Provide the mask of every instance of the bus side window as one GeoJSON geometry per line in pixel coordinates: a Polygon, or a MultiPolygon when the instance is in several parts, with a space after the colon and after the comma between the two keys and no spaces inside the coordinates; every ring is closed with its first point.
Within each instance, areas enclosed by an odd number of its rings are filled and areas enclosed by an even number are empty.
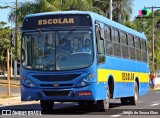
{"type": "Polygon", "coordinates": [[[147,52],[146,45],[146,41],[143,39],[141,43],[142,49],[141,47],[142,53],[142,60],[143,62],[147,62],[147,52]]]}
{"type": "Polygon", "coordinates": [[[104,63],[105,61],[104,45],[104,36],[101,35],[104,35],[104,25],[101,24],[100,26],[100,23],[97,24],[96,25],[96,35],[97,49],[98,63],[99,64],[100,63],[104,63]]]}
{"type": "Polygon", "coordinates": [[[129,51],[130,59],[133,60],[135,59],[135,46],[134,37],[133,36],[128,34],[128,39],[129,51]]]}
{"type": "Polygon", "coordinates": [[[111,35],[112,34],[113,48],[114,52],[114,56],[119,57],[121,57],[121,52],[120,48],[121,50],[120,46],[119,33],[117,30],[113,29],[112,29],[111,33],[112,31],[111,35]]]}
{"type": "Polygon", "coordinates": [[[136,55],[136,59],[137,61],[141,61],[141,43],[139,38],[135,37],[135,41],[136,55]]]}
{"type": "Polygon", "coordinates": [[[128,50],[128,46],[127,35],[126,33],[120,32],[120,38],[121,46],[122,54],[122,58],[129,58],[128,50]]]}
{"type": "Polygon", "coordinates": [[[111,29],[107,26],[105,26],[104,29],[104,33],[105,45],[106,49],[105,47],[106,53],[108,55],[113,55],[113,51],[112,46],[113,48],[112,44],[111,35],[111,29]]]}

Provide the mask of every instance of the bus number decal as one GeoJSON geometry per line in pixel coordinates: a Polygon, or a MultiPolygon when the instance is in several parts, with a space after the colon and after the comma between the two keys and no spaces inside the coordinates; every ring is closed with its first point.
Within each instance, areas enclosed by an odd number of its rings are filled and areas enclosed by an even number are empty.
{"type": "Polygon", "coordinates": [[[123,72],[122,75],[122,80],[125,81],[133,81],[134,79],[134,73],[127,73],[123,72]]]}
{"type": "Polygon", "coordinates": [[[36,68],[39,69],[43,68],[43,65],[36,65],[36,68]]]}

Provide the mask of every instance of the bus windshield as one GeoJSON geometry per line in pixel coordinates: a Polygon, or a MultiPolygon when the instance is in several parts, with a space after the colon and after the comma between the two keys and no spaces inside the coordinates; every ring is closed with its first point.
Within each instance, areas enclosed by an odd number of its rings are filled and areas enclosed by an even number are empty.
{"type": "Polygon", "coordinates": [[[22,62],[23,67],[24,67],[28,69],[39,70],[69,70],[87,67],[91,65],[93,62],[93,47],[92,32],[91,30],[73,29],[75,30],[63,31],[42,31],[23,33],[22,38],[21,63],[22,62]]]}

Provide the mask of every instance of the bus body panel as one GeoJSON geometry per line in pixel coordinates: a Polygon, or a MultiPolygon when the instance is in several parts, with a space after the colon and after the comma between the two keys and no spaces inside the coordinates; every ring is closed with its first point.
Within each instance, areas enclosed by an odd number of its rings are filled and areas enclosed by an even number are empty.
{"type": "Polygon", "coordinates": [[[107,55],[105,64],[102,64],[98,66],[98,82],[107,82],[110,76],[112,76],[114,80],[114,93],[113,98],[123,97],[132,96],[134,95],[134,82],[136,78],[138,78],[139,84],[139,95],[144,95],[148,90],[149,86],[148,81],[149,83],[149,76],[147,72],[149,71],[148,69],[148,65],[144,63],[140,62],[135,62],[135,61],[118,58],[108,56],[107,55]]]}
{"type": "MultiPolygon", "coordinates": [[[[115,22],[105,18],[99,15],[92,12],[69,11],[67,12],[51,12],[47,13],[47,15],[66,14],[87,14],[91,16],[92,22],[93,39],[94,56],[94,60],[91,66],[86,68],[74,70],[64,71],[59,71],[51,72],[43,71],[27,70],[23,68],[25,67],[20,66],[20,70],[21,76],[25,77],[20,79],[21,85],[21,100],[23,101],[38,100],[46,100],[63,101],[67,101],[90,100],[102,100],[106,98],[106,92],[107,90],[109,77],[113,77],[114,83],[114,87],[113,98],[129,97],[134,95],[134,82],[137,78],[138,79],[139,93],[139,95],[145,95],[148,90],[149,86],[148,82],[149,80],[148,71],[149,73],[149,68],[148,63],[139,62],[135,60],[124,59],[106,55],[105,62],[106,63],[98,64],[97,59],[97,49],[95,29],[95,21],[99,21],[104,23],[111,27],[113,27],[143,39],[146,40],[146,38],[144,34],[133,30],[115,22]],[[48,76],[53,75],[65,75],[63,74],[68,74],[75,75],[73,74],[78,74],[81,76],[76,77],[71,80],[67,81],[53,81],[55,82],[47,81],[41,81],[36,79],[33,75],[37,75],[39,76],[44,75],[48,76]],[[77,84],[90,73],[90,72],[95,74],[95,78],[94,82],[84,87],[76,87],[77,84]],[[69,91],[67,95],[65,96],[46,96],[43,91],[52,91],[56,93],[56,92],[61,91],[69,91]],[[37,87],[35,88],[29,88],[24,85],[24,81],[23,79],[26,78],[27,78],[33,82],[37,87]],[[63,84],[68,84],[72,83],[72,86],[55,88],[51,87],[54,83],[63,84]],[[90,91],[92,95],[84,96],[86,95],[80,96],[78,96],[78,92],[82,92],[85,91],[90,91]],[[50,84],[50,85],[50,87],[45,87],[39,86],[42,84],[46,84],[46,85],[50,84]]],[[[28,17],[34,17],[38,16],[45,15],[45,13],[41,13],[39,14],[29,15],[25,17],[25,19],[28,17]]]]}
{"type": "Polygon", "coordinates": [[[85,100],[83,99],[88,100],[93,100],[93,102],[96,98],[96,92],[93,91],[96,91],[96,83],[92,83],[92,84],[82,88],[78,88],[74,89],[76,88],[64,89],[41,89],[27,88],[23,85],[21,85],[21,91],[22,89],[21,95],[22,93],[21,98],[22,101],[39,100],[46,100],[63,101],[72,101],[85,100]],[[54,93],[53,94],[58,92],[62,92],[63,91],[64,93],[69,91],[66,96],[60,96],[62,95],[56,96],[49,96],[47,93],[47,95],[43,92],[53,92],[50,94],[54,93]],[[85,90],[92,92],[91,95],[89,95],[79,96],[78,93],[80,92],[87,91],[85,90]]]}

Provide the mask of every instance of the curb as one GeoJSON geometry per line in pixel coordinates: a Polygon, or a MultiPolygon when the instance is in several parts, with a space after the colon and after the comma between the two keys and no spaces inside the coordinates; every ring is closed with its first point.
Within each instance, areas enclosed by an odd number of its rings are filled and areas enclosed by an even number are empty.
{"type": "Polygon", "coordinates": [[[4,99],[0,98],[0,100],[7,100],[20,99],[22,97],[18,96],[17,97],[5,98],[4,99]]]}
{"type": "MultiPolygon", "coordinates": [[[[10,85],[10,87],[20,88],[20,85],[10,85]]],[[[9,86],[6,84],[0,84],[0,86],[9,86]]]]}
{"type": "MultiPolygon", "coordinates": [[[[0,107],[4,107],[16,105],[20,105],[31,104],[37,104],[38,103],[39,105],[39,101],[31,101],[25,102],[27,101],[23,101],[19,100],[22,98],[18,97],[16,97],[9,100],[14,100],[16,101],[12,101],[1,103],[0,102],[0,107]]],[[[1,99],[0,98],[0,100],[1,100],[1,99]]]]}
{"type": "Polygon", "coordinates": [[[160,86],[158,89],[157,87],[153,89],[151,87],[150,90],[160,90],[160,86]]]}

